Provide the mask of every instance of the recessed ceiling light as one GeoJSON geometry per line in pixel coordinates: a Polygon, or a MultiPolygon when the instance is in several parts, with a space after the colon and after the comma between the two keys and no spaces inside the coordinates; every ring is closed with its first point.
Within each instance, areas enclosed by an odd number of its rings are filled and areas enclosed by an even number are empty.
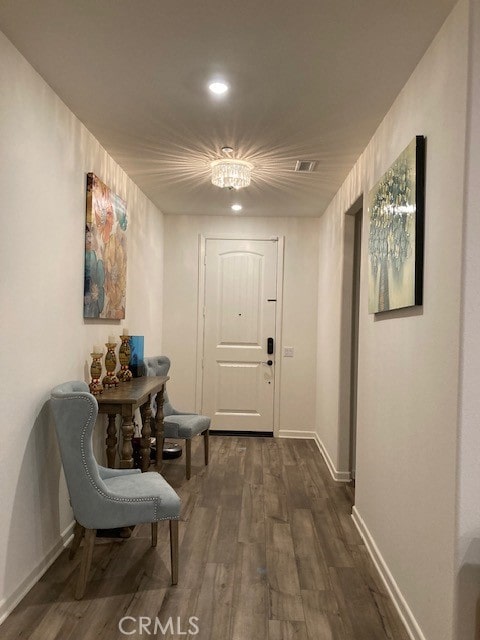
{"type": "Polygon", "coordinates": [[[227,92],[229,88],[227,84],[225,82],[221,81],[215,81],[210,83],[208,89],[213,93],[217,95],[221,95],[227,92]]]}
{"type": "Polygon", "coordinates": [[[242,205],[238,204],[233,204],[231,207],[232,210],[236,212],[238,212],[242,210],[242,205]]]}

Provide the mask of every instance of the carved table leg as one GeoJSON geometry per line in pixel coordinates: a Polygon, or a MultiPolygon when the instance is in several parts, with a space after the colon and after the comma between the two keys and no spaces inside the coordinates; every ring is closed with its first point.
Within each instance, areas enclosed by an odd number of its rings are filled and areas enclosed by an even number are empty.
{"type": "Polygon", "coordinates": [[[150,405],[150,398],[149,401],[141,407],[142,425],[141,435],[142,433],[140,454],[141,458],[141,468],[142,472],[148,471],[150,464],[150,450],[151,424],[150,426],[152,412],[150,405]]]}
{"type": "Polygon", "coordinates": [[[155,419],[156,454],[156,466],[158,471],[162,470],[163,462],[162,463],[163,456],[164,434],[164,415],[163,411],[164,397],[164,387],[156,394],[156,403],[157,407],[155,419]]]}
{"type": "Polygon", "coordinates": [[[109,468],[114,468],[115,466],[117,443],[116,414],[108,414],[108,418],[107,435],[106,441],[107,449],[106,447],[107,463],[109,468]]]}
{"type": "Polygon", "coordinates": [[[133,459],[132,455],[133,451],[132,444],[132,438],[134,430],[133,423],[133,411],[131,406],[124,406],[122,409],[122,440],[123,438],[120,460],[120,468],[124,469],[127,468],[133,468],[133,459]]]}

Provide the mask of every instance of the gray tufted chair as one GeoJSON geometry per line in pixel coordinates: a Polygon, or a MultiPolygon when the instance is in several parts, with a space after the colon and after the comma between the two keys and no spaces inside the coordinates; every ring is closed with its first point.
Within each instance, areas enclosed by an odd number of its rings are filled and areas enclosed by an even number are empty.
{"type": "Polygon", "coordinates": [[[51,393],[51,403],[63,466],[76,523],[70,554],[72,558],[85,535],[85,546],[75,596],[81,600],[85,590],[91,563],[97,529],[120,528],[142,523],[152,523],[152,547],[156,546],[158,520],[170,520],[170,530],[172,584],[178,584],[178,520],[180,512],[180,498],[167,482],[156,472],[141,473],[138,469],[119,470],[102,467],[95,460],[92,447],[92,432],[98,413],[97,399],[89,392],[87,384],[80,381],[72,381],[56,386],[51,393]]]}
{"type": "MultiPolygon", "coordinates": [[[[186,475],[187,481],[191,476],[191,439],[195,436],[201,434],[204,436],[204,447],[205,465],[208,465],[209,451],[209,430],[211,421],[209,417],[192,413],[180,412],[173,408],[165,390],[164,397],[164,404],[163,408],[164,416],[164,438],[185,439],[186,459],[186,475]]],[[[147,376],[163,376],[167,375],[170,368],[170,359],[166,356],[156,356],[144,358],[147,376]]],[[[154,412],[157,407],[153,407],[154,412]]]]}

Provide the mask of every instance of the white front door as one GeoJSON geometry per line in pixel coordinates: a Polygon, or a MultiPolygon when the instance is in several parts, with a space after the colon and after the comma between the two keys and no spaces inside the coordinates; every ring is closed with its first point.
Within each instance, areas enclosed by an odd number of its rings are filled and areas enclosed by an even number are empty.
{"type": "Polygon", "coordinates": [[[277,240],[228,240],[206,239],[206,246],[203,373],[202,412],[212,418],[211,430],[258,431],[273,432],[274,380],[275,353],[267,353],[275,349],[275,328],[277,285],[277,240]]]}

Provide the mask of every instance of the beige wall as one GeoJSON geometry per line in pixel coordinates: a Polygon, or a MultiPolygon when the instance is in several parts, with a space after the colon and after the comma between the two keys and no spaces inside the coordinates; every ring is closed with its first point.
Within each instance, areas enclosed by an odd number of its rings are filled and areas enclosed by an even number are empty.
{"type": "Polygon", "coordinates": [[[480,636],[480,395],[480,333],[479,329],[480,307],[480,253],[479,249],[480,227],[480,13],[480,3],[476,0],[471,0],[471,51],[469,75],[470,82],[467,139],[467,149],[463,268],[464,272],[463,285],[461,361],[461,394],[458,458],[457,553],[456,562],[457,596],[456,639],[477,640],[480,636]]]}
{"type": "MultiPolygon", "coordinates": [[[[348,460],[348,440],[342,435],[349,426],[339,419],[341,332],[341,288],[345,213],[362,193],[366,193],[417,133],[427,136],[426,210],[424,300],[423,309],[391,313],[379,318],[367,313],[367,215],[364,221],[360,311],[356,510],[405,602],[407,615],[412,615],[427,640],[452,640],[455,527],[456,442],[457,432],[462,232],[467,82],[468,13],[466,1],[462,1],[454,10],[414,72],[320,222],[317,395],[317,432],[338,471],[344,470],[348,460]]],[[[415,637],[422,638],[418,628],[415,637]]]]}
{"type": "MultiPolygon", "coordinates": [[[[89,354],[93,345],[105,342],[107,336],[120,330],[120,322],[84,322],[82,317],[86,172],[93,171],[127,201],[129,217],[128,240],[128,281],[125,325],[134,333],[145,334],[148,349],[161,350],[162,266],[163,223],[161,214],[142,194],[4,36],[0,33],[0,190],[2,194],[0,270],[0,332],[2,336],[2,360],[0,370],[0,413],[2,417],[2,445],[0,449],[0,478],[2,501],[0,536],[0,618],[60,548],[62,534],[68,535],[72,517],[64,483],[52,425],[45,403],[53,386],[69,379],[84,379],[90,363],[89,354]],[[159,261],[151,260],[154,248],[159,261]]],[[[98,421],[98,440],[104,440],[103,420],[98,421]]]]}
{"type": "Polygon", "coordinates": [[[170,394],[175,406],[190,410],[195,410],[195,393],[197,337],[198,271],[198,234],[236,234],[240,237],[250,234],[263,237],[285,236],[284,285],[282,345],[294,346],[295,358],[281,358],[281,397],[279,426],[288,436],[288,431],[304,431],[313,432],[315,420],[315,375],[316,341],[318,219],[294,218],[264,218],[200,216],[165,216],[165,263],[163,341],[165,352],[172,359],[170,394]]]}

